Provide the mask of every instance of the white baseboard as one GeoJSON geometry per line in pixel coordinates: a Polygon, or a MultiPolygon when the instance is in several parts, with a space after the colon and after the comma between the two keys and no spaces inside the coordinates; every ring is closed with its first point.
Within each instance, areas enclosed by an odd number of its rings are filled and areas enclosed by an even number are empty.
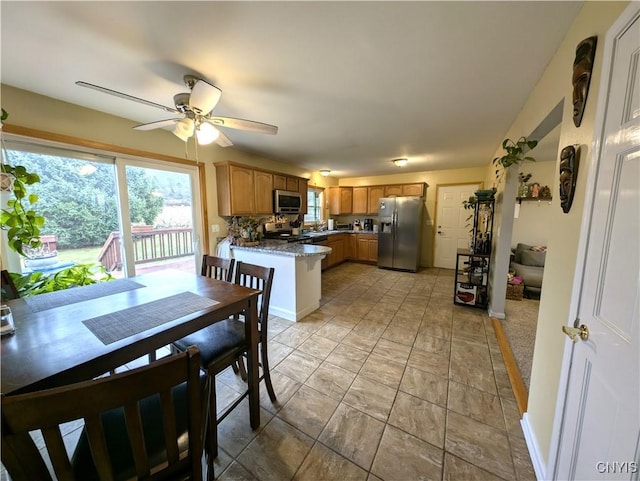
{"type": "Polygon", "coordinates": [[[488,313],[489,317],[493,317],[502,320],[506,318],[506,317],[504,312],[498,312],[493,310],[491,306],[489,306],[488,311],[488,313]]]}
{"type": "Polygon", "coordinates": [[[547,479],[546,477],[547,467],[542,456],[534,433],[529,422],[528,413],[524,413],[521,422],[522,429],[533,466],[537,480],[542,481],[547,479]]]}

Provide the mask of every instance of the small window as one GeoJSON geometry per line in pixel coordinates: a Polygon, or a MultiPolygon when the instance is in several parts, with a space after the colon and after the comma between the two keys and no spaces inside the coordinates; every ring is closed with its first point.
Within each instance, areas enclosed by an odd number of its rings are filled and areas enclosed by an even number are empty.
{"type": "Polygon", "coordinates": [[[308,224],[312,224],[319,223],[323,221],[322,211],[323,197],[324,189],[309,187],[307,194],[307,212],[304,216],[304,222],[308,224]]]}

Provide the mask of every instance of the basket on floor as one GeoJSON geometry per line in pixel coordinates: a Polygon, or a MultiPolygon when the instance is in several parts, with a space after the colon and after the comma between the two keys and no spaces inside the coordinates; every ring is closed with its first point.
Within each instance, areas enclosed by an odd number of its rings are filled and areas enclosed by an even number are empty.
{"type": "Polygon", "coordinates": [[[515,300],[522,300],[523,296],[524,288],[524,284],[512,284],[508,283],[506,293],[506,299],[515,300]]]}

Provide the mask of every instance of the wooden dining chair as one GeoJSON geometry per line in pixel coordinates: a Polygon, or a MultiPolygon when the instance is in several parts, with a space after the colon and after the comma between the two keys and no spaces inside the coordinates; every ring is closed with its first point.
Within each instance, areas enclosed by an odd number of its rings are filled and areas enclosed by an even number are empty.
{"type": "MultiPolygon", "coordinates": [[[[197,345],[201,353],[202,368],[206,371],[209,397],[209,420],[207,436],[209,440],[207,448],[210,461],[218,455],[217,436],[217,425],[231,413],[249,393],[248,389],[218,416],[216,406],[215,376],[222,371],[240,360],[247,354],[249,347],[246,341],[244,322],[238,319],[230,318],[207,327],[174,343],[177,349],[183,350],[192,345],[197,345]]],[[[271,383],[267,355],[267,327],[269,302],[274,273],[274,269],[238,261],[236,265],[235,276],[235,283],[248,287],[261,290],[258,300],[259,307],[258,318],[259,331],[260,355],[263,372],[259,380],[264,380],[271,400],[275,403],[276,397],[271,383]]]]}
{"type": "Polygon", "coordinates": [[[30,480],[115,480],[132,478],[153,480],[166,479],[185,479],[202,480],[203,426],[202,385],[200,378],[200,355],[196,347],[191,347],[182,354],[164,358],[152,364],[119,374],[32,393],[8,396],[2,395],[2,444],[1,459],[13,481],[30,480]],[[84,428],[70,460],[68,457],[59,425],[77,419],[84,419],[84,428]],[[29,432],[40,429],[55,476],[50,473],[29,432]]]}
{"type": "Polygon", "coordinates": [[[222,258],[205,254],[202,260],[201,275],[204,276],[229,282],[232,282],[233,278],[233,271],[235,259],[222,258]]]}
{"type": "Polygon", "coordinates": [[[1,278],[2,300],[9,300],[18,299],[20,296],[19,292],[9,272],[3,269],[1,272],[1,278]]]}
{"type": "MultiPolygon", "coordinates": [[[[203,276],[228,282],[232,282],[233,278],[235,259],[223,258],[204,254],[202,259],[201,274],[203,276]]],[[[148,354],[148,359],[150,363],[156,361],[156,350],[148,354]]],[[[172,354],[180,351],[174,345],[170,346],[172,354]]],[[[239,371],[238,367],[234,365],[234,371],[239,371]]]]}

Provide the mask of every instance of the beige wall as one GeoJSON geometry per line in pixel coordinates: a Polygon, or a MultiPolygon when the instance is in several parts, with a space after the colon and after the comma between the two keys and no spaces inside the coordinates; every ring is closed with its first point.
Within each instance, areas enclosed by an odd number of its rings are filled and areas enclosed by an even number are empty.
{"type": "MultiPolygon", "coordinates": [[[[437,186],[442,185],[447,185],[478,182],[483,182],[486,175],[486,168],[482,167],[475,168],[417,172],[378,176],[340,178],[339,186],[357,186],[380,185],[423,182],[428,184],[425,202],[426,212],[423,225],[421,257],[420,265],[427,267],[433,266],[433,245],[435,233],[434,228],[436,213],[436,202],[437,186]]],[[[348,216],[347,221],[352,218],[348,216]]]]}
{"type": "MultiPolygon", "coordinates": [[[[584,6],[564,40],[512,126],[504,135],[510,139],[531,133],[561,99],[565,98],[559,150],[568,145],[579,144],[582,150],[581,161],[575,196],[571,211],[567,214],[562,213],[559,202],[557,160],[554,172],[552,209],[547,219],[550,229],[543,290],[542,291],[527,413],[528,421],[544,465],[548,462],[555,416],[565,338],[561,332],[561,326],[572,322],[575,315],[575,300],[571,298],[577,259],[576,255],[584,208],[586,182],[593,138],[596,106],[600,84],[605,33],[629,2],[585,2],[584,6]],[[581,127],[576,128],[572,122],[571,75],[576,46],[582,39],[593,35],[598,35],[598,44],[589,95],[581,127]]],[[[497,149],[496,156],[502,153],[497,149]]]]}
{"type": "MultiPolygon", "coordinates": [[[[132,130],[138,122],[102,113],[5,85],[0,85],[2,107],[9,113],[8,124],[98,142],[185,159],[184,143],[180,142],[170,131],[161,129],[143,132],[132,130]]],[[[311,177],[311,173],[293,166],[245,153],[232,147],[222,148],[214,144],[209,146],[201,146],[198,150],[198,161],[205,164],[205,169],[208,225],[202,226],[210,233],[212,224],[221,225],[221,233],[226,232],[226,224],[224,219],[218,217],[216,178],[213,162],[234,161],[257,167],[302,177],[311,177]]],[[[188,159],[195,164],[195,152],[190,142],[188,159]]],[[[209,251],[214,252],[216,237],[210,234],[209,251]]]]}

